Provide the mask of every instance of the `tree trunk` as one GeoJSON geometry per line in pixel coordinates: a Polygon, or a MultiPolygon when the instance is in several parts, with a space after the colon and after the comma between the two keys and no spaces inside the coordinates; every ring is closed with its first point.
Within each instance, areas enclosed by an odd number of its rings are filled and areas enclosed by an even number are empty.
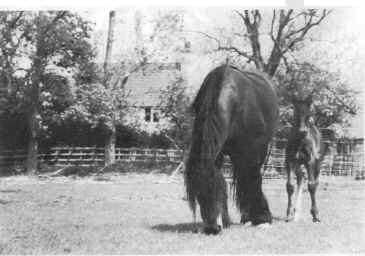
{"type": "Polygon", "coordinates": [[[27,150],[26,169],[26,173],[29,174],[35,174],[37,170],[37,165],[38,143],[38,121],[37,119],[38,111],[35,109],[29,113],[28,120],[28,124],[29,134],[27,150]]]}
{"type": "Polygon", "coordinates": [[[273,49],[269,59],[267,65],[265,65],[265,67],[264,72],[268,74],[271,78],[272,77],[275,75],[276,71],[278,68],[280,64],[281,58],[282,58],[280,53],[279,50],[273,49]]]}
{"type": "MultiPolygon", "coordinates": [[[[109,67],[111,59],[112,49],[114,37],[115,17],[115,11],[109,11],[109,25],[107,42],[105,58],[104,65],[104,87],[111,89],[110,78],[111,75],[109,71],[109,67]]],[[[115,162],[115,147],[116,137],[115,118],[115,113],[112,113],[112,121],[106,136],[105,141],[105,146],[104,150],[105,152],[105,165],[111,164],[115,162]]]]}
{"type": "Polygon", "coordinates": [[[116,129],[114,123],[112,128],[111,126],[110,134],[107,135],[105,142],[105,165],[109,165],[110,164],[115,163],[116,158],[115,155],[116,134],[116,129]]]}

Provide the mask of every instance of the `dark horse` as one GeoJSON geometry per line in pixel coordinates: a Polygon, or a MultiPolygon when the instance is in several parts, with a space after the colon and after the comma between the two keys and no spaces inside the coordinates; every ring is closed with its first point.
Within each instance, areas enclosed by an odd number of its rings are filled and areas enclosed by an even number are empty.
{"type": "Polygon", "coordinates": [[[286,157],[285,162],[287,173],[287,183],[286,185],[288,196],[287,220],[298,220],[300,212],[304,174],[301,169],[302,164],[306,168],[308,179],[308,191],[309,189],[312,204],[311,211],[313,222],[319,222],[317,205],[315,195],[318,184],[318,177],[320,173],[320,165],[324,155],[324,147],[321,138],[321,133],[315,125],[312,118],[310,109],[312,102],[311,96],[304,99],[293,99],[294,111],[294,124],[289,137],[286,149],[286,157]],[[293,171],[295,173],[297,180],[297,200],[294,208],[292,204],[292,196],[294,192],[294,186],[291,181],[291,175],[293,171]]]}
{"type": "Polygon", "coordinates": [[[255,225],[263,223],[272,223],[272,216],[267,201],[262,191],[262,178],[260,170],[267,154],[268,145],[274,135],[278,118],[278,108],[277,97],[270,83],[263,75],[252,72],[243,72],[232,66],[225,65],[216,68],[208,74],[203,83],[192,106],[195,115],[190,152],[186,165],[185,179],[188,201],[195,217],[196,200],[199,204],[201,215],[204,225],[204,232],[216,234],[221,230],[221,226],[228,227],[230,223],[227,205],[227,186],[221,170],[224,155],[229,155],[233,165],[233,182],[236,194],[236,203],[240,210],[242,223],[250,221],[255,225]]]}

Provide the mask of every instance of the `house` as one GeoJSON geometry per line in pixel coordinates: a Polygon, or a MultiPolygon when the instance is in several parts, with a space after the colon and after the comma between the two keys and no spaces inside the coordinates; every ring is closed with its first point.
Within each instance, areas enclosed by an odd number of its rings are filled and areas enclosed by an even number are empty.
{"type": "Polygon", "coordinates": [[[130,75],[124,87],[127,105],[127,109],[124,114],[124,120],[126,124],[132,125],[141,130],[151,133],[158,133],[169,126],[168,120],[162,116],[162,104],[163,90],[166,90],[168,86],[175,82],[180,74],[180,63],[173,63],[171,64],[151,64],[139,71],[130,75]]]}

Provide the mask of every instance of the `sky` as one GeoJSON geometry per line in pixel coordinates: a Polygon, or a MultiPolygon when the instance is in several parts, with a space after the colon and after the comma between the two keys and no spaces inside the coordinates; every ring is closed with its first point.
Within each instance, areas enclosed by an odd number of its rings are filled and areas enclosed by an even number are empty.
{"type": "MultiPolygon", "coordinates": [[[[352,87],[361,93],[358,94],[358,101],[362,107],[359,115],[352,120],[353,132],[356,136],[364,136],[364,114],[363,105],[365,82],[365,74],[364,70],[365,64],[365,33],[363,32],[365,27],[365,7],[358,7],[356,8],[335,8],[332,13],[319,28],[321,31],[321,36],[323,40],[329,40],[337,39],[332,52],[344,52],[345,62],[348,59],[357,58],[352,66],[347,65],[345,70],[341,70],[349,81],[352,87]],[[350,45],[347,41],[351,41],[350,45]]],[[[232,12],[230,7],[208,7],[196,6],[194,7],[184,7],[185,13],[185,26],[189,29],[196,29],[197,27],[202,31],[211,31],[218,26],[224,26],[231,22],[230,16],[232,12]]],[[[80,14],[84,17],[95,23],[95,37],[98,42],[100,55],[102,57],[105,46],[106,36],[106,31],[108,27],[108,10],[94,11],[81,12],[80,14]]],[[[200,76],[192,78],[191,83],[199,85],[202,79],[212,66],[207,60],[201,57],[199,61],[195,60],[190,64],[191,74],[201,73],[200,76]]],[[[133,18],[135,7],[124,7],[121,9],[117,9],[117,22],[124,23],[127,28],[129,19],[133,18]]],[[[122,45],[129,42],[122,41],[130,39],[127,37],[123,39],[124,33],[120,30],[116,34],[117,40],[120,39],[120,44],[122,45]]],[[[143,12],[149,13],[152,10],[165,9],[157,7],[146,7],[136,7],[143,12]]],[[[341,60],[333,57],[333,66],[342,69],[341,60]]]]}

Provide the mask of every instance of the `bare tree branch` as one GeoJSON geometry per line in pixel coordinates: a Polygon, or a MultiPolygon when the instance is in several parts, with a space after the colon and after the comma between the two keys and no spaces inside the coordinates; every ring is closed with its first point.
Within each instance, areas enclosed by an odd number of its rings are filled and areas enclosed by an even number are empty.
{"type": "Polygon", "coordinates": [[[237,47],[231,46],[227,47],[221,46],[217,48],[217,51],[221,50],[226,51],[234,52],[238,54],[240,56],[244,57],[248,59],[248,63],[252,61],[253,61],[257,60],[252,56],[245,52],[238,49],[237,47]]]}
{"type": "Polygon", "coordinates": [[[204,32],[191,30],[183,30],[186,32],[197,33],[202,35],[206,37],[215,41],[218,45],[219,47],[220,45],[220,41],[216,38],[204,32]]]}
{"type": "Polygon", "coordinates": [[[21,12],[18,12],[18,14],[10,23],[10,27],[11,29],[15,28],[16,24],[22,16],[23,15],[23,11],[19,11],[21,12]]]}
{"type": "Polygon", "coordinates": [[[217,48],[213,51],[226,51],[233,52],[239,55],[248,59],[248,62],[253,61],[255,61],[255,59],[253,56],[246,52],[241,50],[234,46],[222,46],[220,41],[219,39],[204,32],[198,31],[193,31],[189,30],[184,32],[189,32],[201,34],[202,35],[209,39],[214,40],[217,44],[217,48]]]}
{"type": "Polygon", "coordinates": [[[261,21],[261,15],[259,11],[260,10],[255,10],[251,11],[251,13],[253,21],[251,22],[250,16],[250,12],[248,10],[244,10],[244,14],[236,10],[233,11],[240,16],[244,23],[246,28],[252,51],[251,59],[254,61],[256,68],[262,71],[264,71],[265,67],[265,65],[261,52],[261,46],[259,38],[259,29],[261,21]]]}
{"type": "MultiPolygon", "coordinates": [[[[217,38],[204,32],[194,31],[217,43],[217,47],[216,51],[229,51],[247,59],[248,59],[248,62],[254,62],[256,68],[266,73],[270,76],[274,76],[278,67],[283,60],[285,66],[289,69],[291,60],[290,53],[299,42],[303,41],[308,33],[313,27],[317,26],[329,15],[331,11],[327,10],[320,11],[313,9],[295,13],[293,9],[285,10],[279,10],[281,11],[274,10],[270,26],[269,35],[273,43],[268,59],[264,60],[262,53],[260,39],[260,28],[262,17],[262,15],[259,10],[245,10],[241,11],[237,10],[233,10],[234,13],[238,15],[243,24],[246,33],[233,33],[234,36],[238,36],[249,40],[249,44],[251,48],[249,51],[242,50],[241,47],[233,45],[222,45],[221,41],[217,38]],[[303,23],[298,27],[296,23],[300,18],[304,18],[303,23]]],[[[243,43],[247,43],[246,39],[243,43]]]]}
{"type": "Polygon", "coordinates": [[[291,8],[285,15],[285,10],[280,10],[280,14],[278,20],[278,28],[275,36],[274,33],[274,27],[277,18],[275,9],[274,11],[273,9],[273,15],[271,24],[270,35],[272,41],[273,41],[274,45],[267,63],[266,66],[266,71],[269,75],[273,76],[274,75],[276,70],[280,63],[280,60],[283,58],[286,66],[289,67],[289,64],[284,54],[285,53],[282,48],[283,42],[284,44],[283,37],[283,33],[284,29],[288,24],[293,11],[291,8]]]}
{"type": "Polygon", "coordinates": [[[331,12],[327,10],[323,10],[321,16],[316,20],[314,20],[314,17],[316,17],[316,12],[312,10],[312,11],[308,14],[304,12],[303,11],[302,16],[306,17],[309,15],[309,18],[307,22],[300,28],[296,30],[294,30],[285,35],[285,39],[290,40],[291,40],[286,48],[283,52],[293,49],[294,46],[299,42],[303,41],[306,35],[309,31],[309,30],[315,26],[317,26],[322,22],[324,18],[328,16],[331,12]],[[293,39],[290,38],[294,36],[298,36],[293,39]]]}

